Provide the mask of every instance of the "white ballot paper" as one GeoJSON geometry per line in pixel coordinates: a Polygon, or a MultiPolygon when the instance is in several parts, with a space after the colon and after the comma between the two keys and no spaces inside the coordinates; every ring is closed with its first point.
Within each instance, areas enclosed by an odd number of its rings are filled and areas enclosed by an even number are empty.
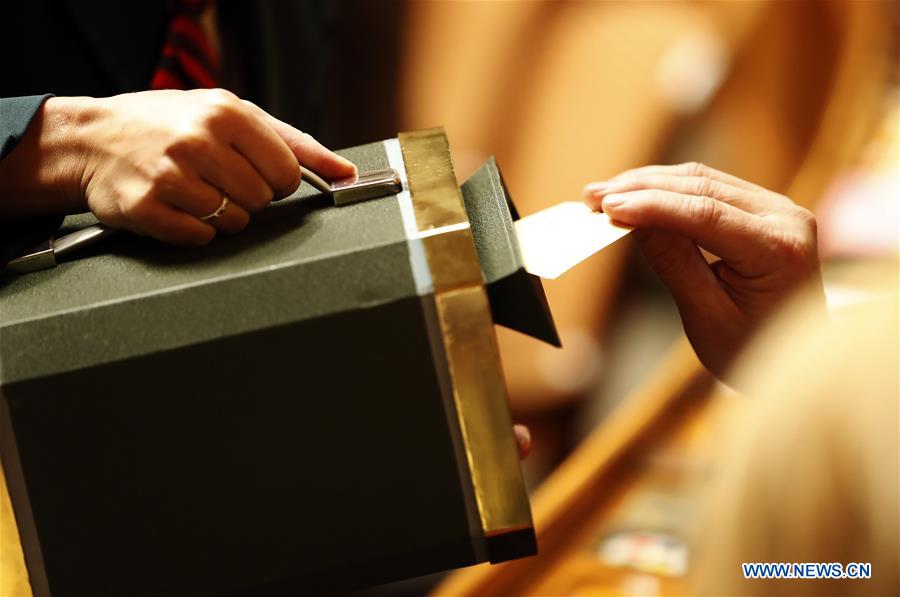
{"type": "Polygon", "coordinates": [[[520,219],[514,223],[525,268],[530,273],[546,279],[554,279],[587,258],[629,233],[633,228],[615,225],[606,214],[594,211],[584,203],[572,201],[562,203],[520,219]]]}

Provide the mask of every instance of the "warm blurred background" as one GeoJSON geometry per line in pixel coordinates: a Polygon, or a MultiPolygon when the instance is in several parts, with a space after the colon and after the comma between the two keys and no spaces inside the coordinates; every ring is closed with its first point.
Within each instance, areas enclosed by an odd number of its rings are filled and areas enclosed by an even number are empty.
{"type": "MultiPolygon", "coordinates": [[[[496,155],[513,198],[523,215],[578,196],[583,185],[644,164],[700,161],[785,194],[817,212],[829,305],[836,310],[869,301],[887,285],[896,291],[900,190],[900,123],[898,77],[900,8],[896,2],[757,1],[733,2],[276,2],[254,5],[254,19],[232,19],[247,28],[282,30],[290,46],[278,46],[272,37],[259,38],[255,50],[260,69],[245,68],[246,95],[335,148],[392,136],[398,131],[442,125],[448,134],[461,181],[491,155],[496,155]],[[265,84],[269,69],[296,73],[273,88],[265,84]],[[326,62],[304,59],[329,48],[326,62]]],[[[502,328],[498,333],[515,418],[531,427],[535,450],[524,466],[530,486],[541,554],[533,558],[395,585],[375,593],[421,593],[434,587],[442,594],[639,595],[687,595],[698,547],[690,537],[702,509],[701,493],[724,472],[716,457],[748,405],[748,400],[714,381],[700,366],[683,336],[675,306],[626,238],[545,287],[565,345],[561,351],[502,328]]],[[[895,320],[880,339],[861,339],[895,356],[899,332],[895,320]]],[[[896,392],[897,360],[866,378],[896,392]]],[[[888,428],[880,448],[897,455],[896,423],[888,428]]],[[[245,11],[250,4],[226,0],[216,3],[222,11],[245,11]]],[[[839,372],[840,367],[808,373],[813,378],[839,372]]]]}
{"type": "MultiPolygon", "coordinates": [[[[514,199],[523,215],[578,196],[584,183],[644,164],[699,161],[786,194],[817,213],[829,304],[834,308],[866,301],[873,281],[896,288],[900,192],[900,123],[898,111],[898,4],[893,2],[746,2],[415,2],[405,5],[399,68],[398,127],[405,130],[441,124],[447,129],[460,178],[469,175],[488,155],[496,155],[514,199]],[[856,275],[857,264],[873,264],[875,274],[856,275]]],[[[713,381],[698,364],[682,334],[677,310],[627,239],[545,286],[565,345],[561,351],[505,329],[497,329],[515,417],[531,426],[536,450],[524,465],[532,487],[541,555],[533,559],[460,571],[437,589],[442,594],[666,595],[691,593],[686,580],[698,546],[690,543],[704,491],[720,472],[715,458],[748,400],[713,381]]],[[[885,328],[886,353],[895,354],[900,330],[885,328]]],[[[880,374],[896,395],[897,360],[880,374]]],[[[897,416],[887,448],[897,450],[897,416]]]]}
{"type": "MultiPolygon", "coordinates": [[[[859,169],[879,172],[896,167],[896,79],[896,4],[869,2],[520,2],[412,3],[406,8],[403,54],[400,69],[400,129],[412,129],[441,124],[448,130],[459,174],[463,179],[489,155],[495,153],[520,212],[531,213],[561,200],[578,198],[583,184],[644,164],[700,161],[783,193],[811,208],[827,197],[823,243],[827,253],[844,233],[830,230],[835,212],[853,196],[854,208],[866,208],[857,240],[869,242],[876,221],[887,227],[881,242],[890,246],[896,237],[897,193],[870,191],[888,203],[874,203],[846,185],[871,186],[859,169]],[[884,164],[859,163],[866,143],[880,144],[884,164]],[[878,217],[892,206],[894,218],[878,217]]],[[[624,241],[556,281],[544,282],[566,347],[560,351],[507,330],[498,330],[515,413],[533,425],[542,452],[530,464],[536,481],[582,433],[604,418],[651,368],[679,333],[680,324],[667,298],[633,255],[633,246],[624,241]]]]}

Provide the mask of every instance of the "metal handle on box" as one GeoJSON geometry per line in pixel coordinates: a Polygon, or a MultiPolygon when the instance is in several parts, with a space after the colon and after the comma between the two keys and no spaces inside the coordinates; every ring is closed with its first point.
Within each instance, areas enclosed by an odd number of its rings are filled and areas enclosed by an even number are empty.
{"type": "MultiPolygon", "coordinates": [[[[398,193],[402,186],[399,173],[393,169],[364,172],[352,177],[336,180],[330,184],[316,173],[301,165],[302,180],[321,192],[331,196],[336,206],[341,206],[398,193]]],[[[8,262],[5,269],[7,273],[19,274],[55,267],[58,257],[64,256],[117,234],[118,230],[99,223],[78,230],[58,238],[45,241],[8,262]]]]}

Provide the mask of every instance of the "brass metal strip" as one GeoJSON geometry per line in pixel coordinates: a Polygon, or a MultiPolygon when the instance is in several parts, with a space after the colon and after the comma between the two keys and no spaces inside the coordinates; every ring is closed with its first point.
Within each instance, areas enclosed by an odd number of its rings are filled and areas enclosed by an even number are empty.
{"type": "Polygon", "coordinates": [[[507,402],[507,395],[483,276],[469,225],[469,221],[454,172],[447,139],[443,129],[436,128],[399,135],[416,221],[434,283],[435,301],[453,389],[453,395],[483,530],[487,538],[533,527],[529,502],[522,475],[507,402]]]}

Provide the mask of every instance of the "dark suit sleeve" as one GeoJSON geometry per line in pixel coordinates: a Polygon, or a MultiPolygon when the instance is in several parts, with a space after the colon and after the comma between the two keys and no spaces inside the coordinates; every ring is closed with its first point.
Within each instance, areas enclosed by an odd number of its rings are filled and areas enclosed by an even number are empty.
{"type": "MultiPolygon", "coordinates": [[[[0,160],[10,153],[24,135],[30,123],[44,102],[50,95],[0,98],[0,160]]],[[[11,259],[28,247],[51,235],[59,225],[62,218],[44,218],[28,221],[6,222],[0,220],[0,270],[11,259]]]]}
{"type": "Polygon", "coordinates": [[[21,139],[30,123],[44,102],[51,95],[39,95],[22,97],[0,98],[0,159],[4,158],[16,145],[21,139]]]}

